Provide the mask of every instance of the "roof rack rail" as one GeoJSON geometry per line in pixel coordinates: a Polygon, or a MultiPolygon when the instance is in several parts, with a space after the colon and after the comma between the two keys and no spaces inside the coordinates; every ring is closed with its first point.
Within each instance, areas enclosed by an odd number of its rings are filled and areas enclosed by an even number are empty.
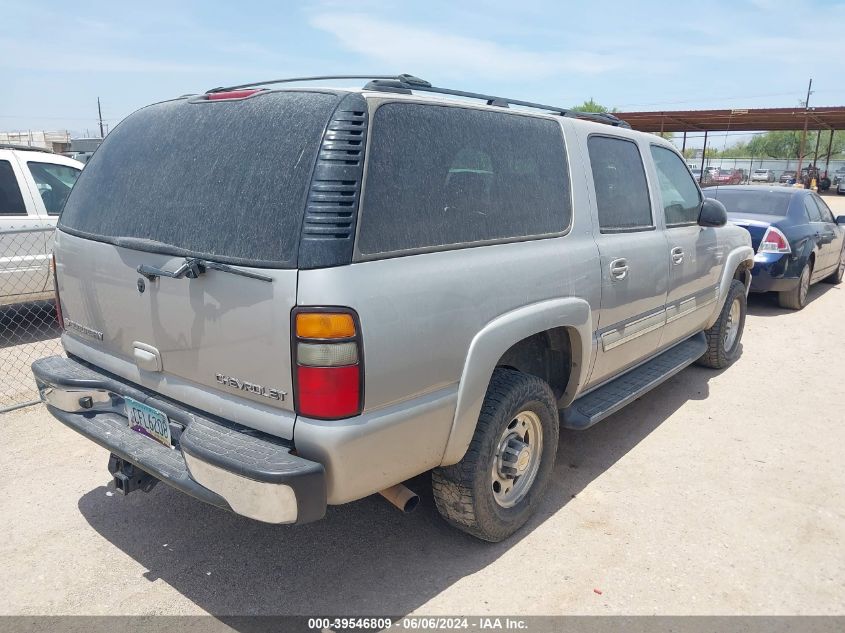
{"type": "Polygon", "coordinates": [[[433,93],[482,100],[488,105],[507,108],[512,105],[542,110],[555,113],[565,117],[584,119],[624,128],[631,128],[628,123],[609,113],[591,113],[526,101],[446,88],[435,87],[429,82],[409,74],[397,75],[332,75],[289,78],[255,82],[225,87],[219,87],[208,90],[206,94],[229,91],[271,84],[292,83],[340,79],[369,79],[364,89],[376,91],[410,94],[414,91],[433,93]]]}
{"type": "Polygon", "coordinates": [[[264,85],[287,83],[294,83],[340,79],[344,80],[351,79],[384,80],[392,80],[401,81],[410,85],[419,86],[430,86],[429,83],[416,77],[409,75],[404,74],[400,75],[333,75],[286,78],[254,82],[231,86],[213,88],[205,92],[205,94],[224,92],[264,85]]]}
{"type": "Polygon", "coordinates": [[[427,82],[422,86],[403,80],[409,75],[401,75],[397,78],[388,80],[376,79],[369,82],[364,88],[369,90],[390,92],[409,93],[413,91],[427,92],[474,99],[485,101],[489,105],[507,108],[511,105],[543,110],[555,113],[565,117],[585,119],[623,128],[631,128],[628,123],[609,113],[591,113],[515,99],[465,91],[445,88],[436,87],[427,82]]]}
{"type": "Polygon", "coordinates": [[[56,152],[50,149],[42,147],[24,145],[20,144],[0,143],[0,149],[14,150],[23,151],[31,151],[55,154],[56,152]]]}

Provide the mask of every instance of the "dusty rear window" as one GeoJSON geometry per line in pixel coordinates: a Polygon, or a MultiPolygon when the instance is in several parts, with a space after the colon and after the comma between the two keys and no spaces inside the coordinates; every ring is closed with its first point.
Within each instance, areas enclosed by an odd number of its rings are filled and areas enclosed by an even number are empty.
{"type": "Polygon", "coordinates": [[[276,92],[240,100],[191,103],[182,99],[143,108],[115,127],[84,169],[65,205],[59,226],[68,232],[103,241],[177,255],[198,255],[224,262],[294,268],[308,186],[324,129],[339,98],[336,94],[309,92],[276,92]]]}

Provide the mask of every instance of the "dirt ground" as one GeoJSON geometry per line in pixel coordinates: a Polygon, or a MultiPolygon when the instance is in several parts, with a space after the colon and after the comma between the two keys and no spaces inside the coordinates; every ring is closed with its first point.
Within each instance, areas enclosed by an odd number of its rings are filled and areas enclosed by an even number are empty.
{"type": "MultiPolygon", "coordinates": [[[[116,496],[108,484],[107,453],[53,420],[40,405],[0,415],[0,563],[5,580],[0,597],[0,614],[437,614],[845,614],[845,427],[841,405],[845,399],[845,286],[814,285],[809,305],[800,313],[781,310],[772,296],[752,296],[740,360],[723,372],[691,367],[621,412],[585,432],[562,431],[554,479],[541,512],[518,534],[499,545],[484,544],[447,527],[438,517],[424,476],[412,483],[424,496],[417,512],[403,516],[377,496],[330,510],[324,521],[300,527],[267,526],[203,505],[161,484],[149,495],[116,496]]],[[[835,213],[845,213],[845,200],[829,196],[835,213]]]]}

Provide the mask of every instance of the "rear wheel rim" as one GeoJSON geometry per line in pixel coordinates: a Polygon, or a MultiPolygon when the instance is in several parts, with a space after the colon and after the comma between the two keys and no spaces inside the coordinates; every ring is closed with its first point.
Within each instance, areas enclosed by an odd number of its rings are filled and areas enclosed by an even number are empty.
{"type": "Polygon", "coordinates": [[[499,440],[491,471],[491,487],[494,499],[498,505],[504,508],[510,508],[522,501],[529,491],[538,473],[543,445],[543,435],[542,426],[539,416],[532,411],[526,410],[516,414],[505,428],[499,440]]]}
{"type": "Polygon", "coordinates": [[[741,317],[741,304],[739,298],[735,298],[731,305],[725,327],[724,346],[726,352],[731,350],[735,344],[738,337],[741,317]]]}

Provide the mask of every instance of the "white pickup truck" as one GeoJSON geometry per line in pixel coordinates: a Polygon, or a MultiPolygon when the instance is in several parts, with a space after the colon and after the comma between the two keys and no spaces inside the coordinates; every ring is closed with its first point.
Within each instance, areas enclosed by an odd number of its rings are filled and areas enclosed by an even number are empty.
{"type": "Polygon", "coordinates": [[[44,150],[22,146],[0,145],[0,306],[53,299],[52,272],[49,265],[54,230],[58,216],[71,189],[83,167],[81,162],[44,150]]]}

